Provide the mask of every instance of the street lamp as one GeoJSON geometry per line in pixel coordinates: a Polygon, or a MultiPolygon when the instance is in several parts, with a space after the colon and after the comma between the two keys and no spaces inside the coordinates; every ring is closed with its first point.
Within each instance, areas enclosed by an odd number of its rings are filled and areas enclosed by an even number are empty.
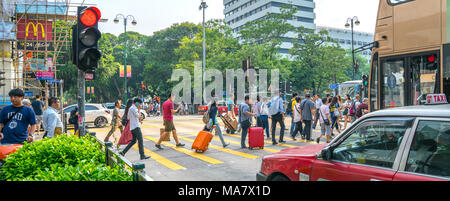
{"type": "Polygon", "coordinates": [[[357,16],[352,17],[354,18],[348,18],[346,23],[345,26],[346,28],[350,28],[351,26],[352,38],[352,51],[353,65],[352,63],[353,71],[353,79],[354,81],[356,72],[355,67],[355,62],[354,45],[354,25],[359,26],[360,24],[360,22],[357,16]]]}
{"type": "Polygon", "coordinates": [[[134,17],[135,16],[129,15],[126,18],[125,16],[121,14],[117,14],[115,20],[114,18],[114,23],[117,24],[119,23],[120,18],[122,18],[124,22],[124,33],[125,38],[124,53],[124,69],[125,87],[125,104],[127,101],[127,91],[128,93],[127,84],[127,31],[126,26],[127,28],[127,23],[128,19],[132,20],[131,24],[134,26],[137,25],[137,22],[134,17]]]}
{"type": "Polygon", "coordinates": [[[207,6],[206,2],[203,1],[205,0],[202,0],[201,4],[199,8],[199,10],[203,10],[203,100],[205,100],[206,96],[206,83],[205,79],[206,77],[205,73],[206,69],[206,36],[205,19],[205,11],[208,6],[207,6]]]}

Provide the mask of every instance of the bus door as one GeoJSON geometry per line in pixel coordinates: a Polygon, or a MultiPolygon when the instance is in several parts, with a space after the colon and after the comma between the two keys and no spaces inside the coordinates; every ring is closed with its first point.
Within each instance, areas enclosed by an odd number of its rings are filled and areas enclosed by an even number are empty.
{"type": "Polygon", "coordinates": [[[427,54],[416,56],[411,56],[409,60],[409,67],[410,81],[409,83],[411,88],[410,92],[409,105],[422,105],[426,103],[426,98],[428,94],[440,94],[440,77],[439,52],[427,54]]]}

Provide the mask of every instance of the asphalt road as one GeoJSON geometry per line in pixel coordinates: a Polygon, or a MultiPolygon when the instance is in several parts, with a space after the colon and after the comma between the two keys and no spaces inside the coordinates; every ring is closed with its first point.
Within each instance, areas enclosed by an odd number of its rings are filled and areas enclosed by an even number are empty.
{"type": "MultiPolygon", "coordinates": [[[[145,119],[141,127],[144,137],[144,144],[145,154],[152,157],[146,160],[139,160],[139,156],[137,148],[137,144],[124,156],[132,162],[140,161],[145,163],[146,169],[146,174],[157,181],[252,181],[256,180],[256,174],[260,169],[262,157],[266,155],[272,154],[284,149],[310,145],[317,143],[301,140],[293,141],[289,134],[289,130],[285,130],[285,144],[272,145],[271,139],[265,139],[265,148],[261,150],[240,149],[240,134],[226,134],[224,127],[220,119],[225,141],[231,144],[224,149],[218,136],[214,136],[208,150],[204,153],[197,153],[190,148],[197,134],[204,126],[201,116],[175,116],[174,122],[179,140],[186,146],[179,148],[175,147],[175,142],[172,136],[170,142],[164,142],[162,145],[164,149],[160,150],[155,147],[155,143],[159,138],[159,129],[163,127],[162,122],[162,117],[150,117],[145,119]]],[[[96,136],[102,141],[111,128],[109,127],[97,129],[90,129],[90,131],[96,132],[96,136]]],[[[118,140],[121,132],[117,130],[110,141],[118,140]]],[[[315,140],[320,134],[320,127],[312,132],[315,140]]],[[[285,120],[286,128],[290,128],[291,119],[288,116],[285,120]]],[[[279,127],[278,125],[276,135],[277,141],[279,134],[279,127]]],[[[125,146],[120,146],[119,150],[125,149],[125,146]]],[[[323,137],[321,143],[325,143],[323,137]]]]}

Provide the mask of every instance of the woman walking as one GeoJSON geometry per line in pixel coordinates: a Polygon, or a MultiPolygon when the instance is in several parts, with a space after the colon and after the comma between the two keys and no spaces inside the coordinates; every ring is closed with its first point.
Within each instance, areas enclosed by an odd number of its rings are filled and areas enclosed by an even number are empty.
{"type": "Polygon", "coordinates": [[[339,127],[337,120],[338,122],[338,118],[340,115],[340,107],[338,102],[338,98],[337,97],[333,97],[329,107],[330,109],[331,118],[332,122],[331,127],[331,132],[333,136],[333,130],[335,127],[339,135],[340,132],[339,127]]]}
{"type": "Polygon", "coordinates": [[[349,94],[346,94],[345,102],[344,102],[343,106],[344,110],[343,114],[344,118],[344,126],[343,130],[345,130],[347,126],[348,121],[349,122],[351,123],[351,116],[349,114],[349,109],[352,104],[352,101],[349,94]]]}
{"type": "Polygon", "coordinates": [[[212,130],[215,126],[216,131],[219,135],[219,136],[224,148],[228,146],[230,144],[225,143],[222,132],[220,126],[217,121],[217,116],[218,108],[216,102],[216,100],[213,100],[210,107],[209,112],[209,121],[208,123],[210,127],[209,129],[212,130]]]}
{"type": "Polygon", "coordinates": [[[261,114],[260,119],[261,117],[262,125],[263,129],[265,129],[267,137],[267,139],[270,139],[269,126],[269,113],[268,102],[268,98],[266,97],[262,99],[264,100],[263,101],[261,105],[261,109],[260,114],[261,114]]]}

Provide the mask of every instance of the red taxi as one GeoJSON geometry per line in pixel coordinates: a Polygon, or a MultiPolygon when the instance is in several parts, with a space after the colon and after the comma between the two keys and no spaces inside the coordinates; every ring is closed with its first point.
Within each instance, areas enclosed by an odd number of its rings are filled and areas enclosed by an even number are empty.
{"type": "MultiPolygon", "coordinates": [[[[226,113],[228,112],[228,108],[226,102],[222,101],[219,101],[217,107],[218,105],[218,112],[221,114],[226,113]]],[[[207,110],[208,112],[208,106],[206,105],[202,106],[199,106],[198,109],[198,114],[203,115],[207,110]]],[[[235,115],[238,115],[238,108],[240,107],[234,106],[234,111],[235,115]]]]}
{"type": "Polygon", "coordinates": [[[23,146],[19,144],[0,144],[0,168],[4,163],[4,158],[5,160],[7,156],[15,152],[23,146]]]}
{"type": "MultiPolygon", "coordinates": [[[[387,109],[368,114],[359,119],[340,135],[327,144],[312,145],[283,150],[278,153],[263,157],[261,171],[256,175],[257,181],[446,181],[450,180],[450,104],[441,104],[439,105],[426,105],[387,109]]],[[[446,96],[436,95],[430,95],[435,100],[446,96]]],[[[428,102],[433,101],[430,97],[428,102]]]]}

